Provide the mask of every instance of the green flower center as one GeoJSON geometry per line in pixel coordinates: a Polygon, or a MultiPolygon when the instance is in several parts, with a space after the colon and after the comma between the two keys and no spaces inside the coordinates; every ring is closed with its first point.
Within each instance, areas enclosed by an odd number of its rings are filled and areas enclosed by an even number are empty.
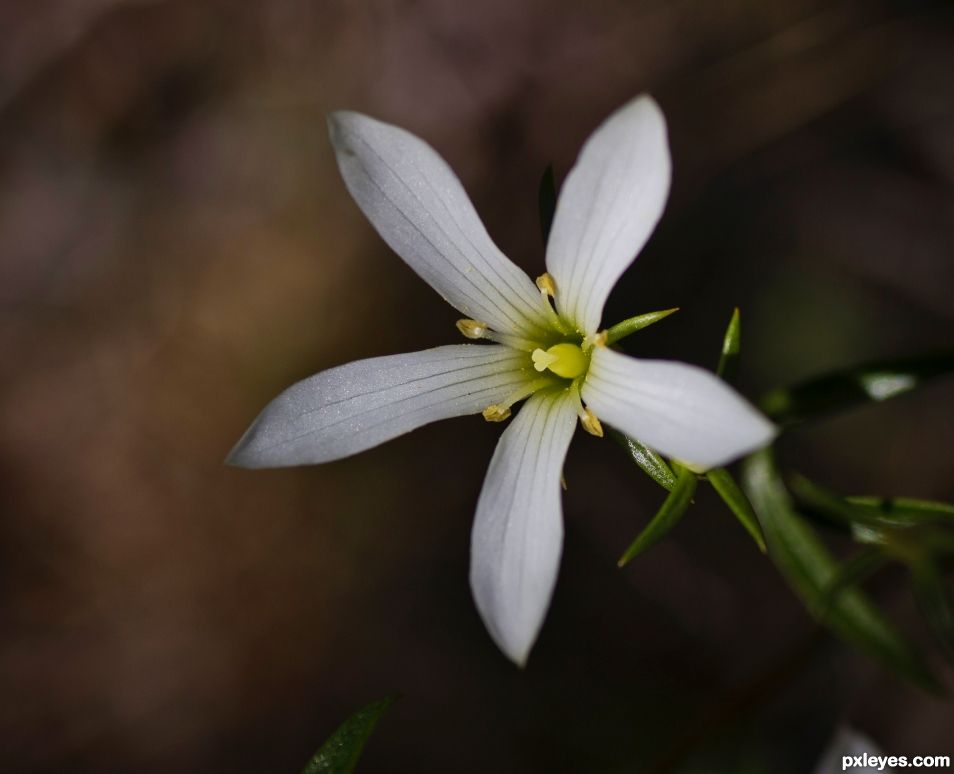
{"type": "Polygon", "coordinates": [[[590,358],[578,344],[563,342],[552,346],[545,350],[538,348],[532,352],[532,358],[535,369],[539,372],[549,370],[558,376],[568,379],[574,379],[586,373],[590,358]]]}

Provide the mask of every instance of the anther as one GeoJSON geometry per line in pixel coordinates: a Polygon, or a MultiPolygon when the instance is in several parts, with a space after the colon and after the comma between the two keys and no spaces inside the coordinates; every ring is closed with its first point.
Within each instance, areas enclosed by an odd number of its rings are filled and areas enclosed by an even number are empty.
{"type": "Polygon", "coordinates": [[[595,347],[605,347],[607,343],[608,335],[607,331],[606,330],[585,337],[582,343],[582,348],[585,352],[595,347]]]}
{"type": "Polygon", "coordinates": [[[585,431],[594,436],[602,438],[605,435],[599,419],[589,408],[584,407],[579,416],[582,427],[585,431]]]}
{"type": "Polygon", "coordinates": [[[536,278],[535,282],[541,293],[542,303],[543,309],[549,322],[556,330],[565,335],[570,333],[571,329],[562,321],[554,308],[552,301],[555,301],[555,297],[557,292],[557,287],[554,279],[549,273],[545,273],[536,278]]]}
{"type": "Polygon", "coordinates": [[[509,407],[492,404],[483,410],[482,414],[485,420],[489,422],[502,422],[511,416],[511,411],[509,407]]]}
{"type": "Polygon", "coordinates": [[[489,327],[484,323],[471,319],[461,319],[456,322],[456,326],[460,333],[469,339],[475,340],[484,338],[489,327]]]}
{"type": "Polygon", "coordinates": [[[544,273],[535,280],[537,286],[543,294],[549,297],[555,297],[556,293],[556,284],[552,276],[548,273],[544,273]]]}

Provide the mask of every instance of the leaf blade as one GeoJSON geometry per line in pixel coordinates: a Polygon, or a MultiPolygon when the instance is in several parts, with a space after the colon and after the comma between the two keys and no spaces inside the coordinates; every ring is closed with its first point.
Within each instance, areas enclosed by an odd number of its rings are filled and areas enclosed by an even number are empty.
{"type": "Polygon", "coordinates": [[[638,331],[664,319],[680,309],[676,307],[668,309],[646,313],[625,319],[606,330],[606,344],[610,345],[638,331]]]}
{"type": "Polygon", "coordinates": [[[706,472],[707,479],[724,502],[753,539],[762,553],[766,554],[767,550],[763,534],[754,510],[745,494],[728,471],[724,468],[714,468],[706,472]]]}
{"type": "Polygon", "coordinates": [[[654,545],[675,526],[687,510],[697,486],[698,478],[694,472],[681,467],[673,488],[651,521],[637,536],[618,561],[618,566],[623,567],[631,560],[654,545]]]}
{"type": "Polygon", "coordinates": [[[954,372],[954,351],[900,360],[872,362],[822,375],[787,388],[775,389],[766,394],[760,402],[761,409],[773,420],[783,425],[792,425],[835,412],[874,402],[880,402],[908,392],[930,380],[954,372]]]}
{"type": "Polygon", "coordinates": [[[618,431],[611,429],[611,435],[627,452],[632,460],[651,478],[658,484],[668,491],[671,491],[676,482],[676,477],[672,470],[663,458],[654,451],[637,440],[629,437],[618,431]]]}
{"type": "Polygon", "coordinates": [[[302,771],[302,774],[352,774],[368,739],[381,718],[395,701],[395,697],[387,697],[364,706],[344,721],[326,740],[302,771]]]}
{"type": "Polygon", "coordinates": [[[741,334],[740,313],[739,307],[735,307],[724,335],[722,348],[716,371],[717,375],[729,382],[734,381],[738,368],[738,362],[740,355],[741,334]]]}
{"type": "MultiPolygon", "coordinates": [[[[811,613],[816,614],[824,599],[824,592],[837,576],[837,564],[807,523],[796,515],[791,499],[778,474],[770,450],[762,450],[750,456],[744,464],[744,485],[763,529],[770,557],[783,576],[811,613]]],[[[931,692],[938,692],[938,683],[913,649],[859,589],[847,589],[842,591],[832,602],[822,623],[828,626],[845,641],[870,655],[913,683],[931,692]]]]}

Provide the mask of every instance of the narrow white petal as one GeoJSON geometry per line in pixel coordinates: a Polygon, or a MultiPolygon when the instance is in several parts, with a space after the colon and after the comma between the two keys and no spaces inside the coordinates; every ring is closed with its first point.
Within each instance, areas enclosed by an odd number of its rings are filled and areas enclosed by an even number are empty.
{"type": "Polygon", "coordinates": [[[538,634],[550,602],[559,567],[563,536],[560,483],[563,464],[576,421],[576,401],[567,390],[556,395],[539,393],[529,399],[501,437],[490,464],[479,499],[472,533],[470,581],[477,607],[494,641],[511,660],[523,666],[538,634]]]}
{"type": "Polygon", "coordinates": [[[840,774],[844,771],[848,770],[856,774],[867,774],[877,772],[884,774],[890,774],[895,769],[873,766],[851,766],[847,768],[843,765],[843,757],[850,757],[854,759],[865,755],[877,757],[882,757],[883,753],[871,740],[862,734],[850,728],[844,727],[837,732],[827,747],[814,771],[814,774],[840,774]]]}
{"type": "Polygon", "coordinates": [[[605,301],[619,278],[645,244],[662,215],[669,192],[671,167],[665,118],[652,97],[644,95],[631,101],[611,115],[588,139],[560,192],[546,254],[547,269],[556,281],[560,311],[585,333],[594,333],[599,326],[605,301]]]}
{"type": "Polygon", "coordinates": [[[475,413],[509,396],[528,380],[531,371],[528,354],[498,345],[462,345],[443,346],[414,353],[366,359],[328,370],[294,384],[267,405],[229,455],[228,463],[248,468],[275,467],[327,462],[355,454],[439,419],[475,413]]]}
{"type": "Polygon", "coordinates": [[[546,325],[538,291],[527,275],[513,263],[492,242],[457,177],[443,159],[426,143],[404,130],[357,113],[342,111],[329,116],[330,135],[341,173],[352,196],[387,244],[446,300],[464,314],[504,333],[528,334],[537,332],[546,325]]]}
{"type": "Polygon", "coordinates": [[[705,468],[725,464],[770,442],[775,433],[775,427],[734,390],[713,374],[698,367],[672,361],[635,359],[606,348],[596,348],[581,396],[600,419],[667,456],[705,468]]]}

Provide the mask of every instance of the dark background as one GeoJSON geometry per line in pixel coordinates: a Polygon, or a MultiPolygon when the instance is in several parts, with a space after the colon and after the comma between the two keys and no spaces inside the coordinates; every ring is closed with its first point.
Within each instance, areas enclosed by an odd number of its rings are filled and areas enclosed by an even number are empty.
{"type": "MultiPolygon", "coordinates": [[[[353,204],[338,176],[323,119],[332,108],[357,108],[426,137],[456,169],[498,244],[534,277],[543,267],[536,208],[537,181],[548,162],[564,176],[584,138],[610,111],[644,89],[653,92],[668,117],[674,163],[673,193],[661,227],[608,304],[606,321],[678,304],[681,313],[628,341],[629,352],[713,365],[733,305],[743,307],[743,391],[749,394],[864,359],[918,353],[951,344],[954,279],[954,23],[950,3],[792,0],[529,2],[351,1],[157,2],[5,0],[0,11],[0,767],[5,772],[296,772],[334,725],[363,703],[397,691],[403,695],[371,742],[360,770],[372,772],[645,772],[666,770],[805,773],[837,723],[853,722],[893,754],[952,753],[952,704],[924,696],[827,637],[803,648],[811,623],[775,572],[708,490],[670,539],[621,572],[614,561],[661,501],[661,492],[610,443],[578,434],[567,463],[566,550],[553,607],[525,672],[498,654],[476,614],[467,585],[468,534],[479,487],[499,429],[476,416],[431,426],[349,460],[314,468],[253,472],[222,467],[223,456],[264,404],[295,379],[344,361],[456,342],[455,313],[390,253],[353,204]]],[[[838,490],[953,499],[951,381],[888,404],[862,409],[784,439],[781,458],[838,490]]],[[[888,572],[871,590],[913,638],[925,639],[902,572],[888,572]]]]}

